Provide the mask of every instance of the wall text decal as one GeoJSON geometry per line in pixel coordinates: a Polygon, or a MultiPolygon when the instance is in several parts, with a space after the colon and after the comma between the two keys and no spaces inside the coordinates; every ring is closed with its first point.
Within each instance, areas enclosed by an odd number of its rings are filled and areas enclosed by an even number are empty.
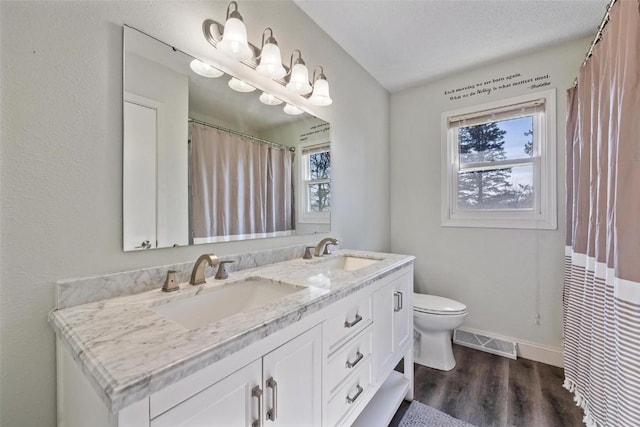
{"type": "Polygon", "coordinates": [[[307,132],[301,133],[299,138],[299,142],[304,142],[324,138],[329,139],[329,135],[330,125],[329,123],[322,123],[311,126],[307,132]]]}
{"type": "Polygon", "coordinates": [[[448,97],[451,101],[483,95],[489,95],[498,91],[510,88],[523,86],[531,90],[537,89],[551,85],[549,74],[541,75],[533,77],[524,76],[520,73],[514,73],[508,75],[484,80],[479,82],[468,84],[464,86],[448,90],[444,90],[444,95],[448,97]]]}

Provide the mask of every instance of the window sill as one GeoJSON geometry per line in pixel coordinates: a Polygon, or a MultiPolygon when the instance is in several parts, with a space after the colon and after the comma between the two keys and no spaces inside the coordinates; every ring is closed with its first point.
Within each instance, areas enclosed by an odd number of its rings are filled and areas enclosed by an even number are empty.
{"type": "Polygon", "coordinates": [[[441,226],[446,227],[490,228],[513,229],[527,229],[550,230],[557,230],[557,222],[553,219],[511,218],[513,219],[497,218],[493,219],[485,218],[446,218],[441,221],[441,226]]]}
{"type": "Polygon", "coordinates": [[[330,220],[329,216],[324,218],[302,218],[298,220],[298,223],[303,224],[330,224],[330,220]]]}

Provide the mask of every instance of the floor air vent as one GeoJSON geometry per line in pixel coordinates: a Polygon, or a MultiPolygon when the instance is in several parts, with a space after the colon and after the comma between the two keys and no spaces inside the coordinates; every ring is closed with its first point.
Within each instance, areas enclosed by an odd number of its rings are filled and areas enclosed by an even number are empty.
{"type": "Polygon", "coordinates": [[[476,349],[497,355],[506,357],[512,359],[517,359],[517,344],[514,342],[484,335],[462,329],[455,329],[453,337],[453,342],[457,344],[476,349]]]}

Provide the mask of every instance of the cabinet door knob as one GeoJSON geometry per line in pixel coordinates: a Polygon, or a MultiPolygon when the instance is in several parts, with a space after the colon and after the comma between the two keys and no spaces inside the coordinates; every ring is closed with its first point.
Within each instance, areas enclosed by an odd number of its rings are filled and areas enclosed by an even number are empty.
{"type": "Polygon", "coordinates": [[[272,377],[267,380],[266,385],[267,387],[272,389],[272,395],[273,399],[272,404],[272,408],[267,411],[267,419],[273,421],[277,420],[277,383],[272,377]]]}
{"type": "Polygon", "coordinates": [[[350,322],[349,321],[345,321],[344,326],[346,328],[350,328],[354,326],[362,320],[363,320],[362,316],[361,316],[358,314],[356,314],[354,321],[350,322]]]}
{"type": "Polygon", "coordinates": [[[356,401],[363,391],[363,387],[361,387],[358,383],[356,391],[357,390],[356,394],[352,397],[351,397],[347,395],[346,400],[347,403],[350,404],[354,403],[356,401]]]}
{"type": "Polygon", "coordinates": [[[252,397],[256,397],[258,402],[258,418],[252,423],[252,427],[262,427],[262,406],[263,398],[262,400],[263,393],[260,387],[259,386],[255,386],[252,390],[251,395],[252,397]]]}
{"type": "Polygon", "coordinates": [[[345,366],[350,369],[356,366],[363,358],[364,357],[362,353],[358,351],[357,351],[355,360],[352,362],[351,363],[348,359],[345,366]]]}

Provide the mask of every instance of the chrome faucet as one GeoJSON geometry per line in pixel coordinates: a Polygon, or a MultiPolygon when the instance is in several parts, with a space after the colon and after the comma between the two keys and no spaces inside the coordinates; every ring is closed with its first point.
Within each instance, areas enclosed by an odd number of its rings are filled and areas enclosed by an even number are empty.
{"type": "Polygon", "coordinates": [[[330,253],[328,249],[328,245],[338,245],[338,240],[334,238],[330,237],[328,237],[323,239],[316,245],[315,250],[315,256],[320,258],[323,254],[326,255],[330,254],[330,253]]]}
{"type": "Polygon", "coordinates": [[[205,267],[207,262],[209,266],[213,267],[219,263],[218,257],[214,254],[204,254],[199,257],[195,263],[191,274],[191,278],[189,283],[192,285],[198,285],[202,284],[206,282],[204,273],[205,267]]]}

